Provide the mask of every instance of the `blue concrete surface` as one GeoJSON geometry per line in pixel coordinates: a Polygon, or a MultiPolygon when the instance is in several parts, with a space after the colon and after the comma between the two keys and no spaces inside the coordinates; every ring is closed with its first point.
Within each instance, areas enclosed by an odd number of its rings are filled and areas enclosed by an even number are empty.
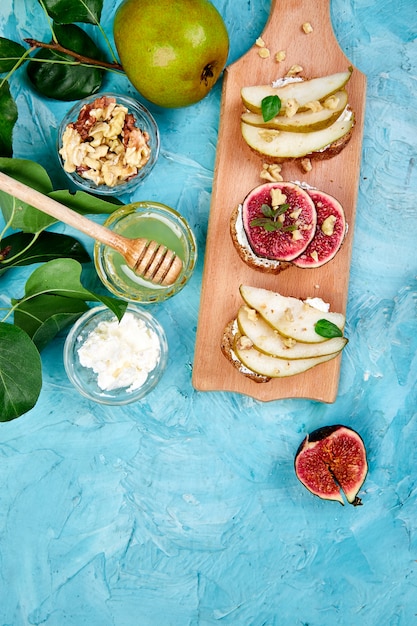
{"type": "MultiPolygon", "coordinates": [[[[417,623],[417,329],[416,188],[417,93],[416,4],[411,0],[332,0],[331,13],[336,36],[349,59],[367,76],[367,102],[363,154],[347,314],[348,345],[343,356],[339,394],[332,406],[300,399],[265,403],[230,393],[197,393],[190,383],[216,143],[221,85],[217,85],[207,98],[193,108],[171,111],[152,108],[162,133],[161,157],[153,173],[132,199],[154,199],[174,206],[190,221],[200,245],[199,265],[189,284],[178,296],[152,310],[166,329],[170,348],[169,364],[161,385],[140,403],[120,408],[97,406],[78,395],[67,380],[62,363],[63,335],[43,352],[43,388],[36,407],[15,421],[0,424],[0,626],[308,626],[410,626],[417,623]],[[294,453],[306,433],[322,425],[342,422],[360,432],[368,450],[369,472],[361,494],[364,506],[355,508],[315,499],[298,481],[293,470],[294,453]]],[[[18,73],[10,81],[20,114],[14,138],[14,157],[34,159],[49,169],[56,186],[67,184],[57,163],[52,162],[58,123],[69,105],[40,98],[18,73]]],[[[244,53],[264,27],[269,11],[270,0],[215,0],[231,34],[231,62],[244,53]]],[[[38,3],[3,0],[0,9],[0,35],[19,40],[25,37],[49,38],[48,26],[38,3]]],[[[31,269],[25,267],[1,278],[1,307],[20,295],[31,269]]],[[[105,87],[135,93],[123,76],[107,78],[105,87]]],[[[116,0],[105,0],[102,20],[109,32],[116,0]]]]}

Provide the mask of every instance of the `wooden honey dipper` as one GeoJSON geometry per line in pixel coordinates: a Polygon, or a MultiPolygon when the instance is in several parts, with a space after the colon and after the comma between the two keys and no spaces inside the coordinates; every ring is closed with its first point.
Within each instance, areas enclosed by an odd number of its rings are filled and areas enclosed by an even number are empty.
{"type": "Polygon", "coordinates": [[[104,226],[98,224],[43,194],[5,174],[0,171],[0,190],[5,192],[87,235],[119,252],[123,257],[128,265],[136,274],[153,283],[164,286],[172,285],[178,277],[182,269],[182,261],[174,252],[155,241],[142,238],[131,239],[115,233],[104,226]]]}

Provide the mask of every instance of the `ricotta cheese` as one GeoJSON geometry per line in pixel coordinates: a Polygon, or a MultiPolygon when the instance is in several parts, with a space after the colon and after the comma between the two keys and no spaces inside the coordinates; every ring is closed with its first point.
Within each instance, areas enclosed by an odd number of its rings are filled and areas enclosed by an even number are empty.
{"type": "Polygon", "coordinates": [[[108,391],[123,388],[129,393],[141,387],[146,381],[150,372],[157,366],[160,356],[160,344],[156,333],[143,321],[130,312],[126,312],[119,323],[118,319],[100,322],[94,330],[90,332],[86,339],[78,349],[79,360],[82,366],[92,369],[97,376],[97,383],[101,390],[108,391]]]}

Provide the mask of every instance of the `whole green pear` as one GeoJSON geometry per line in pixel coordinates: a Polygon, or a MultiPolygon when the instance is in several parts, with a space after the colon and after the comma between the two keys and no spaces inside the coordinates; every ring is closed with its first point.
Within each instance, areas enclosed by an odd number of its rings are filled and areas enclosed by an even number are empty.
{"type": "Polygon", "coordinates": [[[210,0],[124,0],[116,12],[113,25],[115,42],[122,66],[129,80],[142,96],[159,106],[173,108],[188,106],[202,100],[215,84],[226,64],[229,48],[229,39],[227,29],[221,16],[210,0]]]}

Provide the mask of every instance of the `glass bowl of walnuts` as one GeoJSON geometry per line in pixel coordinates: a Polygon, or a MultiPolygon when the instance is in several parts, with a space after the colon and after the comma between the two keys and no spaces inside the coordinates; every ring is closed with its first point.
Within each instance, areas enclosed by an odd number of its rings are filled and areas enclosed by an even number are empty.
{"type": "Polygon", "coordinates": [[[69,179],[82,189],[95,194],[110,195],[131,192],[150,174],[158,158],[160,143],[159,130],[153,117],[146,107],[131,97],[114,93],[93,94],[77,102],[66,114],[60,125],[58,135],[58,155],[62,166],[69,179]]]}

